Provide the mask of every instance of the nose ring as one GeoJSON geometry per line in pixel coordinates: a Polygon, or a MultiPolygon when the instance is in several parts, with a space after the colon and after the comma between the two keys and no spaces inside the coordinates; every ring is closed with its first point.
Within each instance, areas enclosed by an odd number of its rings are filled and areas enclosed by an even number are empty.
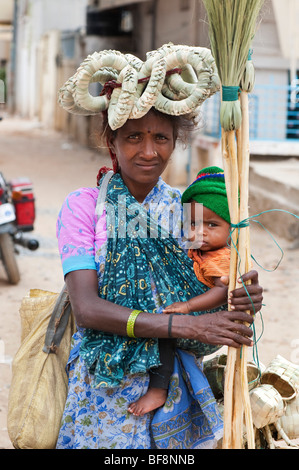
{"type": "Polygon", "coordinates": [[[154,151],[154,156],[158,156],[157,151],[154,151]]]}

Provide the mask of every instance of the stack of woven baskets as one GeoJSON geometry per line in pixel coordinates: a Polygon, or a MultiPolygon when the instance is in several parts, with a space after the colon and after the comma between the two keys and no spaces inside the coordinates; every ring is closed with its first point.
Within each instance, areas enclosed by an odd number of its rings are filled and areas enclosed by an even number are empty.
{"type": "Polygon", "coordinates": [[[261,375],[259,386],[250,391],[253,422],[257,429],[265,429],[266,438],[270,446],[274,449],[275,445],[271,436],[269,425],[274,425],[278,432],[278,436],[284,439],[288,445],[293,445],[290,440],[299,438],[299,366],[292,363],[283,358],[279,354],[268,366],[261,375]]]}
{"type": "MultiPolygon", "coordinates": [[[[249,362],[247,368],[247,372],[253,421],[255,428],[263,434],[270,448],[278,447],[273,440],[272,433],[273,429],[278,432],[278,438],[282,438],[288,445],[296,447],[290,440],[299,438],[299,366],[292,363],[279,355],[265,368],[261,363],[258,368],[255,363],[249,362]]],[[[216,399],[222,401],[224,392],[224,383],[226,360],[226,355],[219,355],[203,363],[204,368],[204,372],[210,384],[216,399]]],[[[257,439],[259,439],[259,433],[257,432],[257,439]]]]}

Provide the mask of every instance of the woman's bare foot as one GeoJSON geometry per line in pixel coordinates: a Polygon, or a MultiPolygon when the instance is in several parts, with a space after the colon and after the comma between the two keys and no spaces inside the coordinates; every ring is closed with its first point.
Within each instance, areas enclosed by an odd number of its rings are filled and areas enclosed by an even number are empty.
{"type": "Polygon", "coordinates": [[[128,410],[131,413],[136,416],[142,416],[147,413],[162,406],[165,402],[167,397],[167,390],[158,388],[149,388],[146,394],[139,399],[135,402],[129,405],[128,410]]]}

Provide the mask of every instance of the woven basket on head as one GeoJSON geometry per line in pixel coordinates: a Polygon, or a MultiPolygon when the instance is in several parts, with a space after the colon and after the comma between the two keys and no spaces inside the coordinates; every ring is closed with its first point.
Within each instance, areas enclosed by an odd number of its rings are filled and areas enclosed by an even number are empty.
{"type": "Polygon", "coordinates": [[[284,400],[291,400],[296,397],[299,390],[299,367],[285,359],[279,355],[274,359],[272,360],[266,369],[263,373],[261,377],[261,383],[273,385],[280,394],[284,400]]]}
{"type": "Polygon", "coordinates": [[[271,385],[264,384],[259,386],[255,388],[250,391],[250,400],[251,404],[252,414],[253,423],[256,428],[260,429],[266,426],[275,422],[283,415],[284,411],[284,403],[282,398],[278,391],[271,385]]]}

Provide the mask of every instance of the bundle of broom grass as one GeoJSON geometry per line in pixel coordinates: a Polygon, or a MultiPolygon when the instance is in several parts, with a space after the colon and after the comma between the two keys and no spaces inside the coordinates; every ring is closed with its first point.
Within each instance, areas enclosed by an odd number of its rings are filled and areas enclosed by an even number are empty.
{"type": "MultiPolygon", "coordinates": [[[[232,227],[238,227],[231,233],[231,254],[229,292],[237,287],[237,278],[250,269],[250,240],[249,227],[239,224],[248,218],[249,155],[249,132],[248,93],[252,90],[254,83],[254,68],[251,61],[250,48],[256,29],[257,19],[263,4],[263,0],[203,0],[207,12],[209,24],[209,34],[212,53],[215,59],[222,86],[222,97],[220,113],[220,119],[222,130],[222,151],[226,185],[232,227]]],[[[247,447],[251,449],[255,447],[255,440],[248,389],[247,368],[247,347],[242,346],[241,352],[234,348],[228,348],[228,354],[225,375],[224,406],[224,425],[223,448],[243,448],[243,424],[245,419],[247,442],[247,447]]]]}

